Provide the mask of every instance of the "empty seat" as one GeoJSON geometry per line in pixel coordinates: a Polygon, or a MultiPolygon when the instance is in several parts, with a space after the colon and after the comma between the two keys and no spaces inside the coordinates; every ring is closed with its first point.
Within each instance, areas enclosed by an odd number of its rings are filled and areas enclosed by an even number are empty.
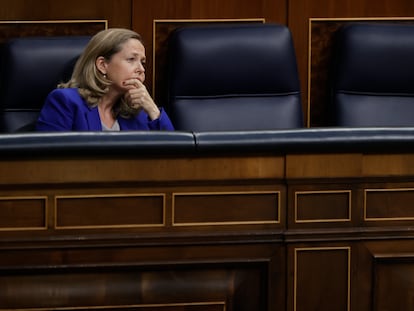
{"type": "Polygon", "coordinates": [[[391,126],[414,126],[414,25],[366,23],[353,23],[342,27],[336,34],[336,42],[334,52],[332,96],[332,103],[334,125],[354,127],[391,126]]]}
{"type": "Polygon", "coordinates": [[[168,103],[167,108],[177,130],[202,131],[252,130],[268,130],[303,127],[303,120],[300,89],[295,52],[290,31],[286,26],[273,24],[233,24],[229,25],[213,25],[178,28],[171,36],[169,43],[168,103]]]}
{"type": "Polygon", "coordinates": [[[58,83],[65,81],[70,78],[74,65],[90,38],[85,36],[65,37],[31,37],[11,39],[2,46],[0,60],[0,132],[8,132],[29,131],[34,129],[34,125],[40,110],[48,93],[56,87],[58,83]]]}

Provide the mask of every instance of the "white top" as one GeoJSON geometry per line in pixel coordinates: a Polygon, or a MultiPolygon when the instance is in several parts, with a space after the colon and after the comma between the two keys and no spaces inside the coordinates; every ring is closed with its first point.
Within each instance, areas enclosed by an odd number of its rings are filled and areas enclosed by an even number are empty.
{"type": "Polygon", "coordinates": [[[111,128],[107,127],[104,123],[101,122],[103,132],[104,131],[120,131],[120,126],[117,120],[116,119],[112,127],[111,128]]]}

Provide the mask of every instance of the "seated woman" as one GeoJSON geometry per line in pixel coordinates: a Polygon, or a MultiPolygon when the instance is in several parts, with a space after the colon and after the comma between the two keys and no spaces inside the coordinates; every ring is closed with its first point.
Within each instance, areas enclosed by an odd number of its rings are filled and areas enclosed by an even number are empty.
{"type": "Polygon", "coordinates": [[[140,35],[128,29],[112,28],[97,33],[90,41],[76,63],[71,79],[67,82],[61,84],[49,94],[41,111],[36,126],[37,131],[103,131],[140,130],[174,130],[172,123],[163,108],[159,108],[154,102],[143,83],[145,79],[145,49],[140,35]]]}

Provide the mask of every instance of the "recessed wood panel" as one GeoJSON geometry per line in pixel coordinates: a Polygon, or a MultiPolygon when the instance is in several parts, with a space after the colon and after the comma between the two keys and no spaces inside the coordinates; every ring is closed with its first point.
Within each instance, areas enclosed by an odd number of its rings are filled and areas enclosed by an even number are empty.
{"type": "Polygon", "coordinates": [[[249,224],[280,223],[280,192],[244,192],[236,193],[230,192],[228,193],[186,193],[173,195],[173,222],[175,226],[196,225],[249,224]]]}
{"type": "Polygon", "coordinates": [[[17,230],[25,230],[46,229],[47,225],[46,217],[47,213],[47,197],[4,197],[0,199],[0,231],[17,230]]]}
{"type": "Polygon", "coordinates": [[[295,223],[307,223],[330,222],[346,222],[351,220],[351,190],[345,190],[343,191],[308,191],[304,192],[300,191],[295,193],[295,223]]]}
{"type": "Polygon", "coordinates": [[[1,43],[11,38],[22,37],[45,36],[91,36],[95,34],[99,31],[107,28],[107,20],[45,20],[43,21],[0,21],[0,43],[1,43]]]}
{"type": "Polygon", "coordinates": [[[109,27],[122,27],[131,28],[131,4],[132,0],[71,0],[69,5],[67,1],[57,0],[13,0],[11,1],[2,1],[2,6],[0,9],[0,20],[22,21],[57,20],[94,20],[99,19],[108,20],[109,27]]]}
{"type": "Polygon", "coordinates": [[[405,254],[401,258],[398,253],[386,258],[377,258],[374,269],[374,281],[373,306],[372,310],[380,311],[393,310],[397,311],[414,310],[414,256],[405,254]]]}
{"type": "Polygon", "coordinates": [[[306,311],[310,310],[327,311],[335,310],[338,311],[350,311],[350,247],[316,247],[314,248],[296,248],[294,256],[294,290],[293,301],[294,311],[306,311]]]}
{"type": "Polygon", "coordinates": [[[364,216],[364,220],[369,221],[404,220],[414,220],[414,188],[407,188],[403,189],[365,189],[364,216]]]}
{"type": "Polygon", "coordinates": [[[89,229],[106,227],[109,228],[154,226],[160,226],[164,225],[165,219],[165,200],[164,195],[159,194],[135,195],[92,196],[60,196],[56,197],[56,223],[55,227],[58,229],[83,228],[89,228],[89,229]]]}
{"type": "Polygon", "coordinates": [[[253,262],[248,264],[228,263],[214,263],[159,266],[137,266],[75,267],[67,266],[63,268],[55,267],[40,269],[15,269],[8,270],[3,268],[0,272],[0,310],[91,310],[139,310],[152,311],[156,310],[169,311],[187,310],[196,311],[226,311],[229,306],[242,304],[246,306],[246,310],[262,310],[266,303],[266,263],[253,262]]]}

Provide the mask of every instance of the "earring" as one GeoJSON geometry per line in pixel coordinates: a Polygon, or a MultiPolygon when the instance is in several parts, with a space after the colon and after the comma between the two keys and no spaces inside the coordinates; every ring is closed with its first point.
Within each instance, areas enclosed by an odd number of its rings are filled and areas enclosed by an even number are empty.
{"type": "Polygon", "coordinates": [[[107,76],[106,73],[105,75],[104,73],[103,76],[106,80],[107,76]]]}

